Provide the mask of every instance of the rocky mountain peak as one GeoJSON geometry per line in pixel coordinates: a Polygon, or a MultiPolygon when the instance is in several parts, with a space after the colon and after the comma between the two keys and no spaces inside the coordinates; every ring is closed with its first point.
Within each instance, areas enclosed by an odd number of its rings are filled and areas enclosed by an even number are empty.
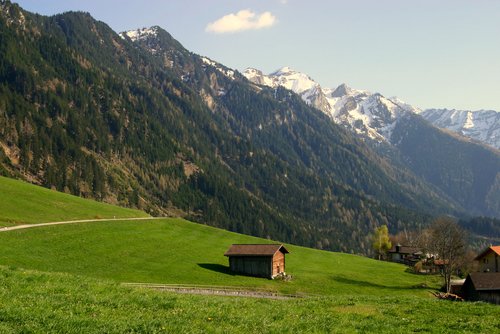
{"type": "Polygon", "coordinates": [[[330,97],[334,97],[338,98],[349,94],[352,90],[344,83],[343,83],[337,87],[330,95],[332,96],[330,97]]]}
{"type": "Polygon", "coordinates": [[[0,0],[0,16],[4,17],[8,26],[15,24],[19,25],[21,28],[25,28],[26,19],[22,11],[17,4],[12,4],[9,0],[0,0]]]}
{"type": "Polygon", "coordinates": [[[293,70],[289,67],[284,67],[268,75],[263,75],[261,71],[253,69],[243,74],[250,80],[256,83],[273,87],[282,86],[299,94],[306,103],[315,107],[331,117],[334,122],[341,124],[363,137],[380,142],[390,142],[391,131],[399,116],[409,108],[405,105],[401,106],[377,92],[373,94],[366,91],[356,90],[343,83],[334,89],[324,88],[307,75],[293,70]]]}
{"type": "Polygon", "coordinates": [[[131,30],[119,33],[119,35],[123,38],[128,37],[133,41],[141,40],[146,39],[150,37],[156,37],[158,36],[158,32],[161,28],[158,26],[153,26],[149,28],[141,28],[133,30],[131,30]]]}

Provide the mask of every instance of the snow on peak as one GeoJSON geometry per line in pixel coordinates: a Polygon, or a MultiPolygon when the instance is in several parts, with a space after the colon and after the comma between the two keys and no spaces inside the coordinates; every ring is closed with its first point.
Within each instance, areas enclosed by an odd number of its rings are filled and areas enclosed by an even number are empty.
{"type": "Polygon", "coordinates": [[[265,76],[260,70],[250,68],[244,71],[244,76],[249,80],[257,84],[272,87],[282,86],[295,92],[308,104],[324,112],[335,122],[342,125],[363,137],[377,141],[391,143],[392,134],[397,124],[405,119],[407,115],[418,114],[425,118],[437,127],[446,128],[500,149],[500,112],[485,110],[473,112],[467,111],[440,109],[422,110],[407,103],[396,97],[385,97],[379,93],[373,93],[363,90],[355,90],[344,83],[335,88],[323,88],[306,74],[294,70],[289,67],[284,67],[265,76]]]}
{"type": "Polygon", "coordinates": [[[306,103],[315,107],[331,117],[333,121],[344,126],[361,135],[379,142],[390,142],[392,132],[398,120],[413,108],[397,100],[388,99],[378,93],[373,94],[367,91],[354,89],[344,84],[339,85],[336,89],[323,88],[306,74],[294,70],[289,67],[284,67],[268,75],[264,75],[261,71],[254,69],[247,69],[244,73],[247,79],[255,83],[272,87],[282,86],[299,94],[306,103]]]}
{"type": "Polygon", "coordinates": [[[125,36],[127,36],[134,42],[138,40],[142,40],[147,38],[150,37],[157,37],[159,28],[158,26],[154,26],[149,28],[144,28],[127,31],[120,33],[120,37],[125,38],[125,36]]]}
{"type": "Polygon", "coordinates": [[[244,70],[244,74],[247,78],[250,77],[262,76],[263,75],[262,71],[258,70],[254,68],[248,68],[244,70]]]}
{"type": "Polygon", "coordinates": [[[492,110],[480,110],[476,111],[449,109],[428,109],[420,112],[420,115],[430,122],[435,126],[453,131],[470,138],[479,141],[496,148],[500,150],[500,112],[492,110]]]}
{"type": "Polygon", "coordinates": [[[283,67],[270,74],[270,75],[275,76],[286,74],[294,73],[298,73],[289,67],[287,66],[286,66],[284,67],[283,67]]]}
{"type": "Polygon", "coordinates": [[[287,66],[286,66],[268,75],[264,75],[261,71],[250,68],[244,71],[244,75],[251,81],[258,84],[269,86],[275,88],[279,86],[282,86],[295,92],[300,94],[319,86],[315,81],[305,74],[294,70],[287,66]]]}
{"type": "Polygon", "coordinates": [[[201,57],[202,61],[204,64],[204,66],[209,66],[213,67],[230,79],[234,80],[234,76],[235,74],[234,70],[228,68],[206,57],[201,57]]]}
{"type": "Polygon", "coordinates": [[[325,93],[330,97],[335,98],[339,98],[343,96],[363,95],[370,95],[371,93],[367,91],[360,90],[356,90],[348,86],[344,83],[343,83],[334,89],[324,89],[325,93]]]}

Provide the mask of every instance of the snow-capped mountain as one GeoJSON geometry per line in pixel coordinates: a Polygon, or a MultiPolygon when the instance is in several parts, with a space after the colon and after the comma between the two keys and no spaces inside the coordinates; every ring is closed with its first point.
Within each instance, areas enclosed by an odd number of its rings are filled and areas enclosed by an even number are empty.
{"type": "Polygon", "coordinates": [[[301,96],[305,102],[321,110],[331,117],[333,121],[348,128],[362,137],[366,137],[379,142],[385,142],[393,144],[396,139],[392,137],[393,131],[400,120],[409,118],[402,116],[418,114],[429,121],[436,127],[445,128],[493,147],[500,149],[500,112],[485,110],[475,112],[443,109],[431,109],[423,111],[402,101],[395,97],[385,97],[380,94],[351,88],[343,84],[334,89],[324,88],[305,74],[292,70],[288,66],[267,75],[258,70],[251,68],[244,71],[244,75],[251,81],[257,84],[273,87],[282,86],[295,92],[301,96]]]}
{"type": "Polygon", "coordinates": [[[288,67],[285,67],[268,75],[264,75],[261,71],[254,69],[246,69],[244,74],[251,82],[272,87],[282,86],[295,92],[301,96],[305,102],[321,110],[327,114],[337,123],[343,125],[356,133],[379,142],[391,142],[392,132],[397,122],[404,114],[418,112],[419,110],[395,98],[387,98],[378,93],[371,93],[367,91],[353,89],[344,84],[340,85],[335,89],[323,88],[307,75],[293,70],[288,67]]]}
{"type": "Polygon", "coordinates": [[[429,121],[434,125],[438,127],[443,128],[462,134],[462,135],[487,144],[500,150],[500,112],[489,110],[470,111],[450,109],[428,109],[420,112],[420,115],[429,121]]]}

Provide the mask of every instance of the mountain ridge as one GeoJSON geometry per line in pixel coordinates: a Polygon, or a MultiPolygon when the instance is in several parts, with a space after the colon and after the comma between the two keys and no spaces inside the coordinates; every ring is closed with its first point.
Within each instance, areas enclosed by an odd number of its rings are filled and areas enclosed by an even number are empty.
{"type": "Polygon", "coordinates": [[[420,115],[437,127],[450,130],[471,139],[488,145],[496,149],[500,150],[500,112],[492,110],[478,110],[474,111],[468,110],[446,109],[427,109],[419,112],[420,115]]]}
{"type": "Polygon", "coordinates": [[[352,102],[337,100],[339,98],[348,97],[359,103],[363,98],[368,98],[368,104],[365,109],[370,109],[370,98],[374,96],[383,98],[386,106],[393,104],[405,112],[408,111],[423,117],[437,127],[450,130],[468,138],[473,139],[496,149],[500,149],[500,112],[492,110],[479,110],[475,111],[450,109],[429,109],[423,110],[406,103],[397,97],[385,97],[379,93],[372,93],[365,90],[359,90],[349,87],[344,83],[334,88],[325,88],[307,75],[286,66],[267,75],[261,71],[251,67],[244,70],[243,74],[251,81],[255,83],[269,86],[275,88],[279,85],[291,90],[303,97],[304,101],[330,115],[338,124],[342,124],[355,129],[355,121],[362,121],[366,128],[362,133],[373,140],[390,142],[390,134],[385,134],[380,131],[380,127],[370,127],[372,120],[353,114],[348,115],[351,119],[347,120],[342,109],[352,111],[352,102]]]}
{"type": "Polygon", "coordinates": [[[14,21],[9,26],[0,12],[0,32],[4,38],[0,52],[0,173],[18,178],[31,179],[47,187],[81,196],[145,210],[149,213],[179,215],[207,224],[242,233],[331,250],[366,253],[371,251],[369,234],[376,225],[387,224],[392,231],[423,226],[436,214],[463,214],[464,210],[456,202],[405,169],[393,164],[342,127],[330,121],[327,115],[309,106],[297,95],[282,87],[274,89],[250,83],[242,74],[208,58],[188,51],[166,31],[159,29],[134,41],[128,36],[119,35],[104,23],[94,20],[88,13],[72,12],[46,17],[19,10],[26,19],[24,26],[14,21]]]}
{"type": "Polygon", "coordinates": [[[459,134],[452,135],[430,124],[423,120],[427,113],[396,98],[386,98],[382,94],[353,89],[342,83],[336,89],[323,88],[307,75],[286,67],[286,71],[279,70],[267,75],[258,70],[250,68],[244,71],[244,75],[255,84],[264,84],[271,87],[282,86],[295,91],[308,104],[324,112],[334,122],[343,126],[364,140],[376,150],[388,157],[395,164],[401,164],[411,170],[414,174],[437,187],[474,214],[487,214],[496,216],[500,215],[500,209],[495,198],[500,195],[498,183],[500,176],[500,151],[485,144],[479,144],[474,148],[470,148],[471,141],[459,134]],[[446,141],[452,153],[439,151],[446,141]],[[452,178],[440,176],[448,174],[447,169],[456,176],[452,178]],[[461,162],[464,166],[453,166],[452,161],[461,162]],[[412,132],[419,128],[421,139],[412,132]],[[432,165],[441,167],[439,172],[432,170],[432,165]],[[476,161],[478,156],[482,156],[482,165],[476,161]],[[488,182],[481,181],[486,177],[488,182]],[[434,138],[430,143],[428,138],[434,138]],[[445,155],[449,161],[444,161],[445,155]],[[462,193],[472,194],[467,196],[462,193]],[[469,183],[467,187],[462,186],[469,183]]]}

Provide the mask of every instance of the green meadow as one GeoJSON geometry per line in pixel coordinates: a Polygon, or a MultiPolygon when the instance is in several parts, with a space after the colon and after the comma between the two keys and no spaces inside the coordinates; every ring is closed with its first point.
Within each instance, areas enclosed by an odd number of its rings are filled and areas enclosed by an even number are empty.
{"type": "Polygon", "coordinates": [[[500,329],[499,307],[482,303],[459,303],[407,295],[382,296],[352,293],[352,295],[316,297],[285,300],[233,297],[190,295],[123,287],[113,282],[74,275],[24,270],[0,266],[0,333],[309,333],[498,333],[500,329]]]}
{"type": "Polygon", "coordinates": [[[178,219],[165,219],[148,221],[98,222],[42,227],[0,233],[0,263],[12,266],[55,272],[64,272],[112,280],[119,282],[144,282],[178,284],[220,285],[257,287],[289,293],[345,295],[354,293],[376,295],[411,295],[428,296],[431,289],[437,287],[437,278],[433,276],[421,276],[407,273],[404,266],[392,263],[376,261],[360,256],[322,251],[290,245],[285,245],[291,252],[286,259],[286,270],[294,277],[291,282],[233,275],[228,270],[228,260],[222,255],[232,243],[260,243],[269,241],[230,232],[178,219]]]}
{"type": "Polygon", "coordinates": [[[106,218],[147,217],[148,215],[142,211],[123,208],[93,201],[39,187],[20,181],[0,176],[0,226],[9,226],[19,224],[29,224],[49,222],[55,221],[106,218]]]}
{"type": "MultiPolygon", "coordinates": [[[[233,233],[180,219],[167,218],[158,220],[130,221],[106,221],[50,226],[0,232],[0,333],[393,333],[500,333],[500,307],[483,303],[461,303],[437,300],[430,293],[440,286],[440,277],[409,274],[404,266],[354,255],[328,252],[290,245],[285,245],[290,251],[286,259],[286,270],[294,278],[289,282],[234,275],[228,271],[227,260],[223,255],[231,243],[269,243],[273,241],[233,233]],[[140,282],[244,287],[248,289],[264,289],[303,297],[281,300],[244,297],[184,294],[121,286],[123,282],[140,282]]],[[[142,216],[146,214],[80,199],[0,177],[1,215],[4,222],[37,222],[115,216],[119,217],[142,216]],[[11,196],[4,194],[6,188],[11,196]]]]}

